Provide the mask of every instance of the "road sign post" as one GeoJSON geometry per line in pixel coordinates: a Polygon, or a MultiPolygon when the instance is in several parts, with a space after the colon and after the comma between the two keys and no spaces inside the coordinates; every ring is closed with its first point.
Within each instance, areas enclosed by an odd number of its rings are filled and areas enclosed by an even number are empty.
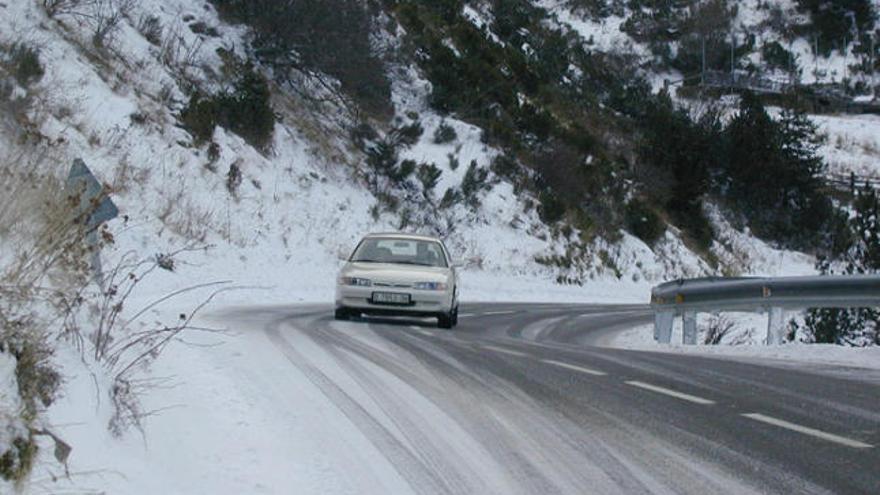
{"type": "Polygon", "coordinates": [[[76,208],[76,219],[82,222],[86,229],[86,241],[92,249],[91,267],[96,281],[102,283],[102,275],[99,244],[98,239],[98,229],[100,225],[116,217],[119,211],[115,204],[111,201],[105,189],[81,159],[75,159],[67,178],[66,189],[69,196],[79,199],[76,208]]]}

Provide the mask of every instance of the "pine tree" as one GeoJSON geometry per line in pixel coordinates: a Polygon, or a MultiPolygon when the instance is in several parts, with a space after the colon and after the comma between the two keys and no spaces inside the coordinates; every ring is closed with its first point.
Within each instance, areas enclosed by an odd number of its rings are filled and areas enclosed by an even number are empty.
{"type": "Polygon", "coordinates": [[[755,233],[764,238],[775,241],[784,247],[815,250],[822,248],[823,232],[831,225],[835,210],[830,200],[822,193],[824,164],[817,152],[821,139],[814,124],[801,112],[784,111],[778,123],[767,113],[759,98],[748,94],[743,96],[740,111],[726,130],[729,158],[721,189],[728,202],[744,215],[755,233]]]}
{"type": "MultiPolygon", "coordinates": [[[[838,271],[847,274],[871,274],[880,272],[880,199],[876,190],[866,183],[863,188],[853,190],[855,197],[853,205],[854,215],[850,220],[848,226],[850,243],[847,249],[834,261],[826,259],[820,261],[818,267],[823,274],[833,274],[838,271]]],[[[810,311],[805,321],[805,327],[812,336],[815,342],[854,345],[880,345],[880,311],[869,308],[855,309],[819,309],[810,311]]]]}

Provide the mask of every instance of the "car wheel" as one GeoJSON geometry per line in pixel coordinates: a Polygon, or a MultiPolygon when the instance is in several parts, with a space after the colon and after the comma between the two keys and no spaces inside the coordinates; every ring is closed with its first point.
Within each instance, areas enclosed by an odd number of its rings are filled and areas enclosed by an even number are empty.
{"type": "Polygon", "coordinates": [[[342,308],[337,308],[335,311],[334,316],[336,320],[339,320],[344,321],[349,320],[351,316],[350,314],[346,309],[342,308]]]}
{"type": "Polygon", "coordinates": [[[444,313],[437,316],[438,322],[438,327],[445,329],[450,329],[454,326],[453,313],[448,314],[444,313]]]}

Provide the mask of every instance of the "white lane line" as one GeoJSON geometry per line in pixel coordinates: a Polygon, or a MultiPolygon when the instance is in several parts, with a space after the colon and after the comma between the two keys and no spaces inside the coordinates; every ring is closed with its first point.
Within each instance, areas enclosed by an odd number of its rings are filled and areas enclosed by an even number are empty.
{"type": "Polygon", "coordinates": [[[583,367],[562,362],[548,359],[542,359],[541,361],[545,363],[564,368],[588,374],[596,376],[603,376],[607,375],[607,373],[588,368],[583,367]]]}
{"type": "Polygon", "coordinates": [[[497,352],[516,356],[521,357],[527,357],[527,354],[517,351],[507,349],[493,346],[489,345],[482,345],[483,348],[497,352]]]}
{"type": "Polygon", "coordinates": [[[491,312],[486,312],[482,314],[485,316],[506,315],[516,313],[516,311],[493,311],[491,312]]]}
{"type": "Polygon", "coordinates": [[[471,317],[475,315],[472,313],[461,313],[460,312],[459,317],[471,317]]]}
{"type": "Polygon", "coordinates": [[[741,414],[747,418],[811,436],[850,447],[864,449],[873,448],[872,445],[819,430],[803,426],[772,417],[757,413],[741,414]]]}
{"type": "Polygon", "coordinates": [[[413,325],[412,325],[408,328],[415,330],[420,330],[420,327],[413,325]]]}
{"type": "Polygon", "coordinates": [[[663,394],[683,400],[703,405],[711,405],[716,403],[714,401],[684,393],[638,381],[626,381],[625,383],[632,386],[663,394]]]}

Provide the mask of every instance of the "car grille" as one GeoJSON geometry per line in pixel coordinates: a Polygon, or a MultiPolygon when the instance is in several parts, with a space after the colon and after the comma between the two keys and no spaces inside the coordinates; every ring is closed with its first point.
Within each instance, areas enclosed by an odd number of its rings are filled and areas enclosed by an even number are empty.
{"type": "Polygon", "coordinates": [[[373,281],[373,286],[377,287],[394,288],[412,288],[412,284],[400,283],[393,283],[377,282],[373,281]]]}

